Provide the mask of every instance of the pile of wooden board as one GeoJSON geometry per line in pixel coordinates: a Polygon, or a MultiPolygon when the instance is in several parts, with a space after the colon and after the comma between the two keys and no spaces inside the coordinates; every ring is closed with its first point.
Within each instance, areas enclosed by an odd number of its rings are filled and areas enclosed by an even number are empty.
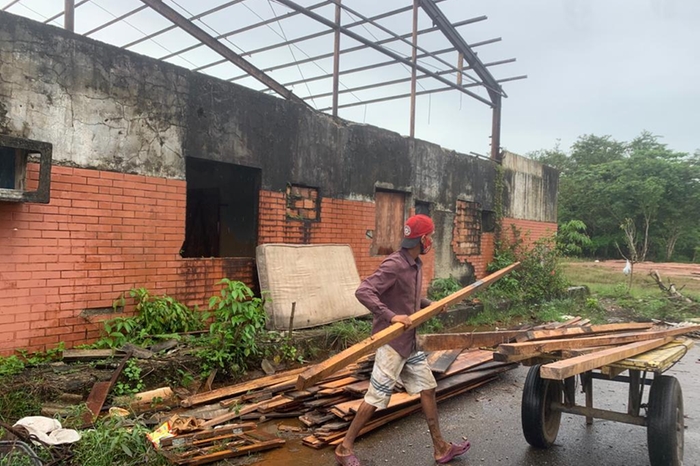
{"type": "MultiPolygon", "coordinates": [[[[249,420],[257,421],[276,418],[298,418],[312,434],[303,439],[303,443],[314,448],[318,448],[337,443],[342,439],[368,387],[374,354],[370,354],[303,390],[296,389],[295,385],[301,368],[196,395],[183,400],[180,405],[188,409],[178,413],[181,418],[194,417],[201,421],[197,426],[205,432],[226,423],[249,420]]],[[[493,380],[499,373],[513,368],[516,364],[493,361],[493,351],[474,349],[430,352],[428,359],[438,382],[437,397],[440,401],[465,392],[493,380]]],[[[400,391],[394,394],[387,409],[379,410],[363,430],[363,434],[420,409],[420,397],[400,391]]],[[[169,457],[175,464],[206,464],[185,461],[203,461],[210,456],[209,450],[202,450],[200,456],[193,456],[193,442],[179,442],[180,436],[167,438],[167,445],[178,445],[180,454],[170,453],[169,457]]],[[[270,443],[265,445],[271,448],[279,445],[270,443]]],[[[212,457],[220,459],[224,452],[212,457]]]]}
{"type": "MultiPolygon", "coordinates": [[[[161,448],[165,448],[169,458],[176,464],[202,464],[241,454],[280,446],[284,440],[276,441],[248,426],[231,422],[259,421],[277,418],[297,418],[311,433],[302,439],[304,444],[315,449],[341,443],[368,387],[375,353],[366,353],[360,344],[362,356],[340,368],[323,363],[312,368],[317,375],[320,367],[327,374],[309,386],[310,377],[302,378],[301,374],[309,374],[309,368],[300,368],[195,395],[182,400],[180,417],[197,419],[197,431],[168,438],[161,448]],[[222,426],[227,429],[220,435],[213,434],[222,426]]],[[[662,330],[650,323],[629,323],[594,325],[577,317],[565,322],[506,331],[427,335],[418,336],[418,347],[428,353],[429,362],[438,382],[437,399],[441,401],[473,389],[495,379],[499,373],[513,368],[520,362],[538,360],[545,361],[540,373],[543,377],[561,379],[639,354],[672,341],[676,336],[697,331],[700,325],[662,330]]],[[[377,411],[359,434],[364,434],[421,409],[420,396],[399,391],[393,395],[388,408],[377,411]]]]}
{"type": "Polygon", "coordinates": [[[519,342],[500,344],[494,354],[494,360],[514,362],[536,359],[544,359],[545,363],[540,369],[540,376],[549,379],[560,380],[605,366],[668,344],[678,336],[699,331],[699,325],[666,329],[652,328],[652,324],[610,324],[599,326],[590,326],[583,332],[572,333],[573,329],[568,328],[527,333],[527,339],[519,342]],[[631,325],[648,325],[645,330],[631,329],[631,325]],[[555,362],[546,362],[547,357],[555,359],[555,362]]]}

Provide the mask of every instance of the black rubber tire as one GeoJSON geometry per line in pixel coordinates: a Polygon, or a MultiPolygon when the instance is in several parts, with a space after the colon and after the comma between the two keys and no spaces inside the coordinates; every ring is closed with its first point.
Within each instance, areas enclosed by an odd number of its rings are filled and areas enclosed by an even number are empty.
{"type": "Polygon", "coordinates": [[[524,386],[521,407],[521,418],[523,433],[527,442],[531,445],[538,448],[549,448],[554,442],[557,436],[561,419],[561,411],[551,411],[550,406],[552,401],[563,402],[563,384],[559,381],[540,378],[540,364],[530,367],[524,386]]]}
{"type": "Polygon", "coordinates": [[[647,434],[648,448],[651,466],[683,466],[684,431],[683,397],[680,384],[676,378],[671,376],[656,376],[650,390],[647,419],[647,434]]]}

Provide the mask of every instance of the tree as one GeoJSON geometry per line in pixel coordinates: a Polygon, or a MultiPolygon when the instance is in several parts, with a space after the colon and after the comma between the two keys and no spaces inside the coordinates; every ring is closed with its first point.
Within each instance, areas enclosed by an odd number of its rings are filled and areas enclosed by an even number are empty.
{"type": "Polygon", "coordinates": [[[691,259],[700,242],[700,226],[697,221],[700,210],[700,150],[693,155],[673,151],[660,141],[660,137],[645,130],[629,143],[616,141],[609,136],[583,135],[573,144],[569,155],[560,149],[558,143],[554,148],[530,153],[532,157],[561,171],[558,202],[560,231],[574,221],[582,221],[585,225],[592,244],[585,251],[604,258],[616,256],[615,244],[627,244],[630,254],[635,250],[639,261],[644,261],[649,257],[671,260],[679,244],[679,257],[691,259]],[[630,243],[630,231],[634,232],[634,242],[630,243]]]}

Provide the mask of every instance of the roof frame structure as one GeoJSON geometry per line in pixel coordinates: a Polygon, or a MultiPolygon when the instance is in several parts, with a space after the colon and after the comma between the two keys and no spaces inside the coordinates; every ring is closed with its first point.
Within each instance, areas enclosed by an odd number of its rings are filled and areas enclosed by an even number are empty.
{"type": "MultiPolygon", "coordinates": [[[[270,5],[275,17],[265,18],[257,15],[260,20],[221,34],[204,23],[205,19],[214,18],[242,5],[249,0],[220,0],[207,10],[196,14],[182,15],[171,3],[183,10],[176,0],[140,0],[142,4],[89,29],[82,35],[91,36],[113,25],[123,23],[147,10],[155,11],[172,23],[121,46],[129,49],[179,28],[196,39],[196,43],[157,58],[163,60],[186,59],[184,55],[202,46],[209,48],[222,58],[206,64],[193,65],[191,70],[202,72],[226,63],[232,63],[246,73],[228,78],[232,82],[251,76],[262,83],[266,92],[272,91],[287,99],[337,117],[339,109],[405,98],[411,99],[410,137],[415,137],[416,97],[454,90],[489,106],[492,110],[491,159],[501,162],[500,140],[501,100],[507,96],[500,85],[505,82],[527,78],[519,76],[496,79],[488,68],[516,61],[509,59],[484,63],[472,49],[501,40],[497,38],[468,44],[458,31],[459,27],[485,20],[485,15],[452,23],[437,5],[448,0],[404,0],[409,5],[369,16],[353,9],[341,0],[321,0],[304,7],[298,2],[310,0],[268,0],[287,9],[279,16],[270,5]],[[305,19],[323,27],[320,31],[277,41],[262,47],[235,52],[230,46],[232,37],[277,24],[283,32],[282,23],[292,18],[305,19]],[[333,47],[329,52],[306,56],[283,63],[278,62],[258,67],[251,60],[284,47],[301,49],[299,44],[326,36],[333,35],[333,47]],[[340,77],[368,71],[400,64],[411,72],[405,77],[387,77],[367,84],[340,87],[340,77]],[[345,69],[341,68],[341,56],[367,49],[386,57],[382,61],[345,69]],[[412,26],[409,32],[396,32],[379,21],[412,11],[412,26]],[[418,36],[440,32],[451,46],[434,51],[418,44],[418,36]],[[410,82],[410,93],[392,90],[371,98],[361,98],[356,94],[370,90],[399,86],[410,82]],[[297,66],[303,79],[278,81],[269,74],[297,66]],[[311,63],[324,70],[322,74],[305,77],[299,66],[311,63]],[[407,57],[389,48],[388,43],[411,47],[411,56],[407,57]],[[386,37],[369,39],[359,32],[359,27],[368,31],[370,26],[386,37]],[[418,18],[421,11],[433,22],[431,27],[418,30],[418,18]],[[330,80],[330,90],[312,92],[308,85],[330,80]],[[325,71],[318,63],[329,58],[333,61],[332,72],[325,71]],[[289,87],[305,84],[307,92],[293,93],[289,87]],[[329,106],[316,105],[315,99],[333,99],[329,106]],[[330,6],[334,6],[332,19],[320,12],[330,6]],[[442,57],[449,53],[457,54],[456,64],[442,57]],[[349,38],[354,43],[341,47],[341,37],[349,38]],[[210,34],[194,22],[200,22],[216,33],[210,34]],[[433,84],[417,91],[418,81],[433,84]],[[353,101],[340,102],[340,96],[352,96],[353,101]],[[353,20],[343,24],[343,14],[353,20]],[[480,89],[486,93],[486,97],[477,93],[480,89]],[[430,65],[423,63],[430,59],[430,65]]],[[[97,0],[64,0],[63,10],[46,19],[46,24],[63,16],[64,27],[72,32],[75,28],[75,9],[97,0]]],[[[1,9],[6,10],[33,0],[12,0],[1,9]]]]}

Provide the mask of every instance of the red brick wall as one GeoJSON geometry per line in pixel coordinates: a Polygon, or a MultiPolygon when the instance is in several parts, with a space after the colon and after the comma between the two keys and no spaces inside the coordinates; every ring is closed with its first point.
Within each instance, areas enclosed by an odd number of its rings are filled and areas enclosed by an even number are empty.
{"type": "Polygon", "coordinates": [[[552,223],[542,222],[509,218],[504,218],[502,224],[502,231],[506,240],[511,241],[514,239],[511,225],[514,225],[518,231],[525,247],[530,247],[538,240],[547,237],[551,237],[557,230],[557,223],[552,223]]]}
{"type": "MultiPolygon", "coordinates": [[[[154,294],[167,294],[190,305],[206,306],[209,297],[219,291],[216,282],[225,277],[243,281],[254,289],[258,286],[253,258],[182,259],[179,254],[185,234],[186,183],[182,181],[94,170],[53,166],[50,204],[0,203],[0,243],[4,257],[0,264],[0,354],[10,354],[14,349],[43,350],[62,341],[68,346],[93,341],[99,336],[100,321],[115,315],[82,315],[86,309],[109,309],[118,298],[133,288],[144,287],[154,294]]],[[[288,216],[286,193],[260,191],[258,243],[324,244],[331,243],[349,244],[352,248],[360,277],[364,278],[373,272],[385,256],[370,256],[372,240],[368,233],[375,229],[375,203],[321,198],[318,221],[304,221],[288,216]]],[[[504,231],[509,232],[508,224],[515,224],[529,243],[556,230],[556,224],[506,219],[504,231]]],[[[481,255],[469,257],[478,278],[484,277],[486,266],[493,256],[493,234],[486,233],[481,236],[481,255]]],[[[424,256],[424,290],[434,276],[434,252],[424,256]]],[[[36,165],[29,170],[30,186],[37,180],[36,165]]],[[[126,313],[133,311],[131,300],[127,299],[126,313]]]]}
{"type": "MultiPolygon", "coordinates": [[[[80,317],[84,309],[111,308],[114,301],[134,287],[145,287],[155,294],[168,294],[191,304],[205,305],[206,298],[219,290],[215,282],[226,276],[243,280],[251,286],[256,284],[252,259],[182,259],[179,254],[184,238],[186,186],[184,181],[92,170],[53,166],[50,204],[0,203],[0,240],[3,256],[0,266],[0,354],[7,354],[18,348],[42,350],[63,341],[68,346],[94,340],[99,334],[98,322],[108,316],[80,317]]],[[[34,165],[29,172],[30,180],[36,181],[37,171],[34,165]]]]}

